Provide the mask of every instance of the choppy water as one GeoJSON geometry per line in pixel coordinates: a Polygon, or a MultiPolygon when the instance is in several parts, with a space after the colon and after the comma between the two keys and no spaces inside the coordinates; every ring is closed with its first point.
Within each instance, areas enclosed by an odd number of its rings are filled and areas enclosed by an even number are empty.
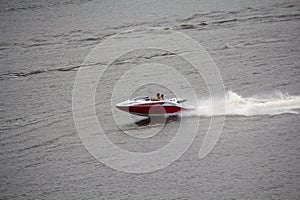
{"type": "MultiPolygon", "coordinates": [[[[0,49],[1,69],[0,74],[1,88],[0,183],[0,199],[55,199],[83,198],[106,199],[298,199],[300,195],[299,115],[300,75],[299,61],[300,3],[295,0],[271,1],[240,1],[236,0],[224,1],[91,1],[3,1],[0,6],[1,28],[0,49]],[[141,52],[126,55],[124,59],[111,65],[113,70],[106,72],[106,78],[100,84],[102,88],[97,91],[96,100],[97,115],[108,137],[116,144],[125,150],[145,152],[153,151],[164,146],[173,138],[179,123],[193,123],[200,117],[200,126],[193,144],[183,156],[166,168],[151,173],[141,174],[130,174],[114,170],[97,161],[85,148],[78,136],[72,116],[72,91],[77,71],[81,67],[89,67],[81,64],[88,53],[99,43],[109,37],[127,30],[145,30],[151,27],[181,31],[199,42],[211,55],[222,75],[227,93],[225,98],[226,110],[226,119],[222,134],[212,152],[204,159],[198,159],[198,153],[212,115],[218,116],[218,112],[212,113],[208,92],[204,82],[191,75],[191,82],[201,98],[196,112],[178,119],[171,119],[166,122],[158,120],[148,121],[140,117],[124,118],[121,122],[121,128],[140,138],[136,139],[125,134],[111,121],[110,114],[102,110],[111,106],[110,97],[111,81],[115,75],[123,72],[124,68],[143,63],[161,62],[182,69],[183,74],[194,74],[184,68],[187,63],[171,54],[159,51],[141,52]],[[149,134],[162,127],[163,131],[151,138],[143,139],[141,134],[149,134]]],[[[171,97],[171,91],[157,85],[144,85],[133,95],[155,94],[158,90],[171,97]]],[[[149,76],[162,76],[169,80],[168,75],[154,72],[149,76]]]]}

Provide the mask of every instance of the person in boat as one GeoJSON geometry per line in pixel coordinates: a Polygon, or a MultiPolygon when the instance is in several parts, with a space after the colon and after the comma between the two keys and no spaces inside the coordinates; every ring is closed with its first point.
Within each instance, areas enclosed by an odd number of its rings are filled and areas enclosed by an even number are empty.
{"type": "Polygon", "coordinates": [[[160,93],[157,93],[156,97],[151,100],[155,101],[160,101],[161,100],[160,93]]]}
{"type": "Polygon", "coordinates": [[[161,94],[160,99],[160,100],[164,100],[164,94],[161,94]]]}

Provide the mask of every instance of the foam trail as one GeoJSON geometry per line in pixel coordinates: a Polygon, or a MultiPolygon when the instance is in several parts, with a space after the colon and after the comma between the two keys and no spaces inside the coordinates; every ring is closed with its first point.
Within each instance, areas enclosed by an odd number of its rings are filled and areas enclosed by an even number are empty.
{"type": "Polygon", "coordinates": [[[198,106],[196,110],[192,113],[187,115],[205,116],[209,116],[222,115],[222,106],[218,106],[224,104],[224,100],[225,102],[225,115],[239,115],[243,116],[264,115],[277,115],[287,113],[298,114],[300,107],[300,96],[292,96],[278,92],[272,95],[262,95],[259,97],[253,97],[245,98],[231,91],[228,91],[225,96],[225,100],[224,99],[220,99],[212,106],[210,98],[204,99],[198,102],[198,106]]]}

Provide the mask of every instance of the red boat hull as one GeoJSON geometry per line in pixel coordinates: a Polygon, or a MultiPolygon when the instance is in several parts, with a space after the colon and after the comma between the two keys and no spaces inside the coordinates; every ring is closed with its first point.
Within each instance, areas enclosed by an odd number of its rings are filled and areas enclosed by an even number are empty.
{"type": "Polygon", "coordinates": [[[135,115],[148,116],[153,115],[151,116],[160,115],[170,115],[178,113],[183,111],[190,110],[192,109],[189,107],[184,106],[178,102],[182,101],[182,99],[173,98],[173,99],[168,100],[156,101],[152,101],[146,98],[142,98],[141,100],[140,98],[136,100],[130,100],[122,102],[116,105],[117,108],[123,111],[128,112],[135,115]]]}
{"type": "Polygon", "coordinates": [[[158,115],[173,114],[181,111],[184,110],[183,108],[175,106],[162,106],[163,103],[158,103],[154,105],[153,104],[149,105],[145,104],[126,107],[118,107],[118,109],[131,113],[135,114],[144,115],[158,115]]]}

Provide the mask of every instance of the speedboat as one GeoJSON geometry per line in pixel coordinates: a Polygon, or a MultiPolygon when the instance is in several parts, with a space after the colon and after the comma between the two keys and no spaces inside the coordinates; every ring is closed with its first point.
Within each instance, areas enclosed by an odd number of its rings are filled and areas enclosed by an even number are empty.
{"type": "Polygon", "coordinates": [[[128,100],[117,104],[116,107],[121,110],[127,112],[134,115],[145,116],[156,116],[171,115],[175,115],[181,113],[179,112],[194,110],[194,108],[190,106],[186,106],[184,102],[188,101],[187,100],[187,99],[176,98],[172,98],[167,100],[158,100],[152,99],[148,97],[140,97],[132,100],[128,100]]]}

